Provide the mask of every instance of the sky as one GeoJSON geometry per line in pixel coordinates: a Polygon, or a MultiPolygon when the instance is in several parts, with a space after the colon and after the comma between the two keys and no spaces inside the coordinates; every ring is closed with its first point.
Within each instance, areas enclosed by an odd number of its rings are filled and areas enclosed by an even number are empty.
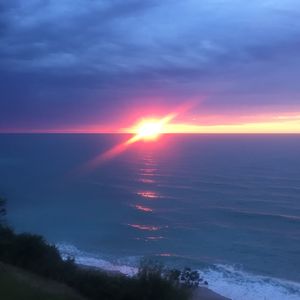
{"type": "Polygon", "coordinates": [[[183,0],[10,0],[0,2],[0,132],[118,132],[124,130],[142,118],[161,118],[173,112],[179,112],[168,132],[259,132],[300,132],[300,0],[183,0]],[[185,110],[180,109],[184,106],[190,106],[185,110]]]}

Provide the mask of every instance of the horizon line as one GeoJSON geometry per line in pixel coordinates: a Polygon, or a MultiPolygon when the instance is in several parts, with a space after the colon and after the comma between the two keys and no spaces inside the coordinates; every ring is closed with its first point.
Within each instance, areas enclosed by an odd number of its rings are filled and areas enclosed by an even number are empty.
{"type": "MultiPolygon", "coordinates": [[[[300,132],[167,132],[160,134],[163,135],[300,135],[300,132]]],[[[78,135],[83,134],[114,135],[112,134],[119,135],[134,135],[137,133],[135,132],[120,132],[116,131],[108,132],[104,132],[80,131],[0,131],[0,134],[33,134],[31,135],[38,134],[75,134],[73,135],[80,134],[78,135]]]]}

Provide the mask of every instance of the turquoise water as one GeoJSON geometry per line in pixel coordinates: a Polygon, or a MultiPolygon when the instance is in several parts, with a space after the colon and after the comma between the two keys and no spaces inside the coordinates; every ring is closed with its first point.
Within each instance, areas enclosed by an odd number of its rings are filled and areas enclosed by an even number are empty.
{"type": "Polygon", "coordinates": [[[0,193],[8,198],[8,221],[19,231],[28,231],[43,234],[49,240],[57,244],[63,254],[73,254],[80,263],[133,272],[141,257],[152,256],[168,264],[180,267],[187,265],[200,270],[209,282],[211,288],[234,299],[300,299],[300,136],[244,135],[168,135],[153,143],[138,142],[109,161],[94,165],[87,170],[83,167],[86,163],[107,150],[125,141],[129,137],[122,135],[0,135],[0,193]]]}

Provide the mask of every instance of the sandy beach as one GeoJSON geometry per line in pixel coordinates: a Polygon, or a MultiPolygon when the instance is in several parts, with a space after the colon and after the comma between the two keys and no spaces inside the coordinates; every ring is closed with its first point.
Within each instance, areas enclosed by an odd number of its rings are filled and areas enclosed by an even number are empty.
{"type": "Polygon", "coordinates": [[[214,292],[213,291],[206,287],[200,287],[195,290],[192,300],[230,300],[230,299],[220,295],[214,292]]]}

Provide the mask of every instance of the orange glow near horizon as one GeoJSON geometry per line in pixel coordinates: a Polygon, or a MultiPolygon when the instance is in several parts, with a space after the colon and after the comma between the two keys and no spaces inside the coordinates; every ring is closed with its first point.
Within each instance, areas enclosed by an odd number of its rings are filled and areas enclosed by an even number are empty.
{"type": "Polygon", "coordinates": [[[177,123],[167,125],[164,133],[175,134],[179,133],[204,134],[300,134],[300,117],[299,120],[286,120],[280,121],[272,120],[265,122],[255,122],[240,124],[209,125],[204,125],[177,123]]]}
{"type": "Polygon", "coordinates": [[[214,125],[216,124],[203,125],[184,123],[173,123],[172,121],[177,117],[179,113],[186,111],[188,106],[185,106],[183,110],[183,107],[175,113],[171,113],[162,118],[144,118],[131,127],[118,132],[121,133],[128,133],[132,134],[132,137],[122,143],[117,145],[105,152],[100,154],[82,166],[81,171],[88,172],[93,169],[98,165],[104,163],[127,150],[134,143],[142,141],[145,142],[156,142],[159,137],[163,134],[188,134],[190,133],[197,134],[270,134],[274,133],[281,134],[300,134],[300,114],[295,114],[266,117],[267,121],[253,122],[245,122],[238,124],[230,124],[214,125]]]}
{"type": "MultiPolygon", "coordinates": [[[[195,122],[190,122],[178,123],[172,122],[173,118],[169,120],[159,129],[161,134],[215,134],[300,134],[300,113],[289,113],[285,115],[260,115],[255,118],[254,116],[236,118],[232,118],[221,116],[210,117],[209,122],[207,122],[208,116],[201,117],[195,122]]],[[[122,132],[131,133],[137,133],[136,127],[132,127],[123,130],[122,132]]]]}
{"type": "Polygon", "coordinates": [[[146,119],[144,120],[133,127],[134,134],[131,138],[126,141],[122,143],[117,145],[105,152],[100,154],[80,167],[80,172],[83,173],[89,172],[97,166],[111,159],[125,151],[133,144],[139,141],[154,141],[157,137],[163,133],[163,129],[171,120],[175,118],[177,114],[173,113],[168,115],[161,119],[156,120],[150,119],[152,120],[146,119]]]}
{"type": "Polygon", "coordinates": [[[162,113],[162,109],[156,108],[149,112],[142,111],[141,113],[145,116],[132,126],[127,126],[128,122],[132,122],[139,117],[135,114],[134,119],[132,115],[124,116],[127,117],[116,124],[74,124],[67,127],[37,128],[0,128],[0,133],[58,133],[83,134],[87,133],[96,134],[102,134],[122,133],[135,135],[130,141],[130,144],[139,140],[146,141],[155,141],[161,135],[166,133],[175,134],[186,134],[190,133],[199,134],[232,134],[236,133],[241,134],[300,134],[300,111],[298,107],[292,110],[285,112],[267,112],[247,114],[241,113],[240,115],[235,113],[214,114],[196,113],[192,111],[185,113],[197,104],[191,101],[190,102],[177,108],[170,114],[163,118],[159,118],[162,113]],[[181,116],[179,120],[174,120],[177,116],[181,116]]]}

